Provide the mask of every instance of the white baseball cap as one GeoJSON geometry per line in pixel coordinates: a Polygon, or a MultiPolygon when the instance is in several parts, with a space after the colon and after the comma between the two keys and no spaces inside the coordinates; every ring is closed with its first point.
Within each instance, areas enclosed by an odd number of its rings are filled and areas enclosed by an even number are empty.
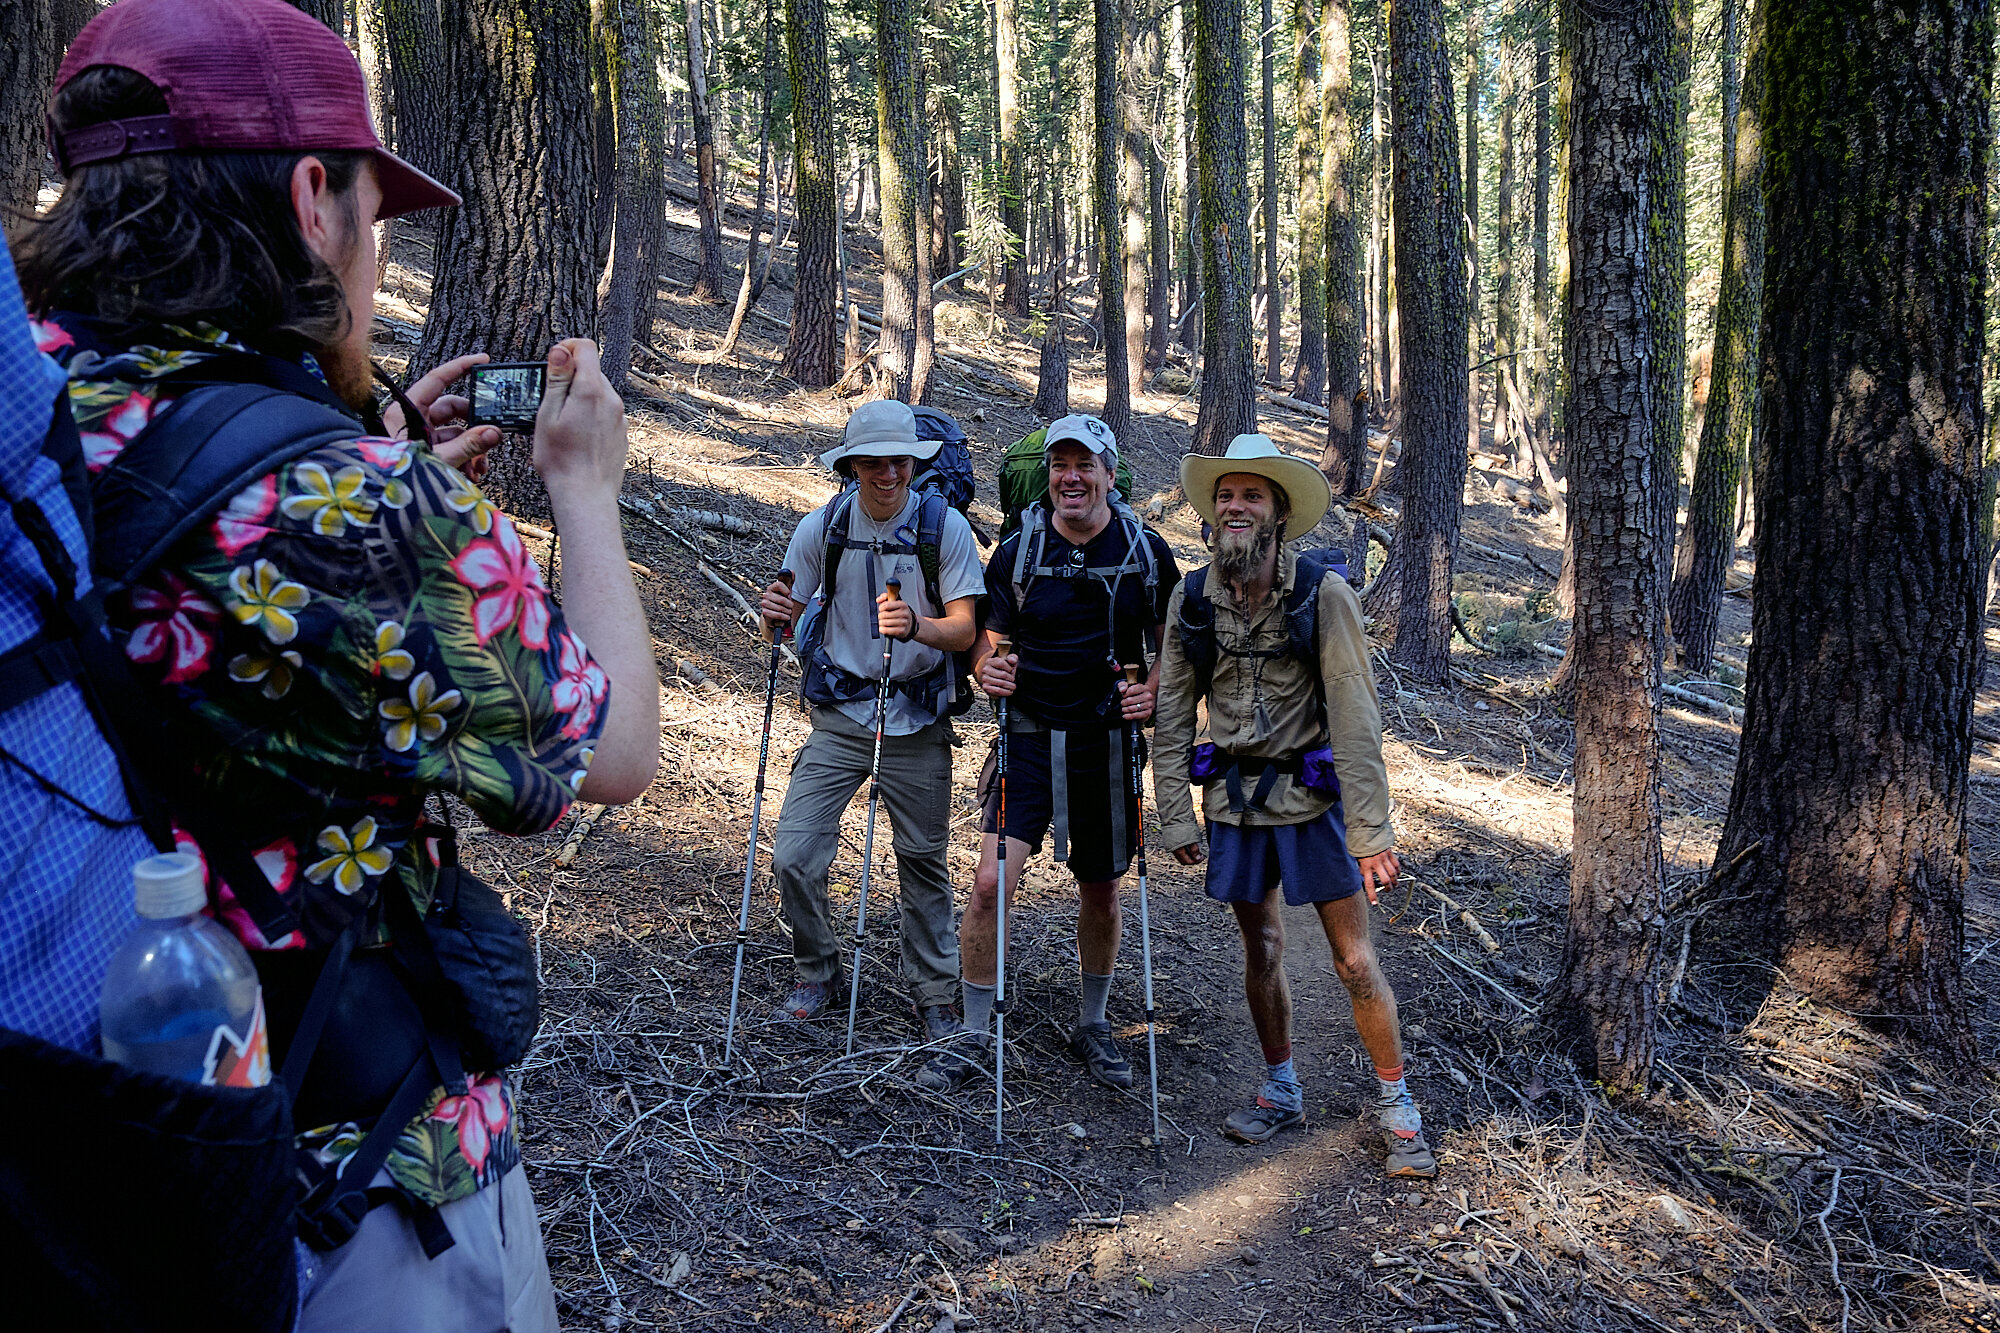
{"type": "Polygon", "coordinates": [[[1073,442],[1081,444],[1094,454],[1103,458],[1108,471],[1116,471],[1119,455],[1118,443],[1111,429],[1098,417],[1087,414],[1070,414],[1058,419],[1049,426],[1044,437],[1044,457],[1060,442],[1073,442]]]}

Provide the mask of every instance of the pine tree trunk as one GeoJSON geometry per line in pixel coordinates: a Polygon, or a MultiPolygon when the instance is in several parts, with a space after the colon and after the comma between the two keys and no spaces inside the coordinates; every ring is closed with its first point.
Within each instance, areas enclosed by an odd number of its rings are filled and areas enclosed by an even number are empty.
{"type": "Polygon", "coordinates": [[[1763,31],[1767,231],[1756,477],[1757,583],[1742,746],[1716,865],[1729,869],[1722,892],[1755,895],[1745,927],[1774,946],[1786,980],[1822,1001],[1920,1038],[1931,1052],[1969,1064],[1974,1055],[1961,980],[1971,718],[1982,659],[1980,468],[1986,438],[1982,384],[1984,222],[1991,151],[1992,9],[1986,4],[1860,9],[1823,0],[1773,0],[1763,31]]]}
{"type": "Polygon", "coordinates": [[[1124,151],[1119,78],[1123,28],[1120,0],[1093,0],[1094,46],[1092,196],[1099,241],[1098,291],[1105,359],[1105,393],[1103,419],[1115,436],[1123,438],[1130,424],[1130,383],[1125,292],[1126,253],[1119,174],[1124,151]]]}
{"type": "Polygon", "coordinates": [[[915,0],[877,0],[877,91],[878,171],[881,180],[883,272],[881,349],[877,365],[888,395],[914,404],[922,401],[926,368],[920,356],[920,316],[928,307],[927,256],[921,253],[920,238],[927,241],[927,228],[919,225],[925,205],[925,161],[920,130],[921,95],[917,85],[915,0]]]}
{"type": "Polygon", "coordinates": [[[1445,677],[1452,629],[1450,614],[1451,574],[1460,525],[1466,464],[1468,291],[1465,275],[1463,203],[1452,72],[1440,0],[1413,0],[1393,6],[1390,19],[1395,158],[1395,254],[1399,323],[1403,452],[1397,470],[1404,502],[1396,543],[1402,588],[1392,657],[1423,683],[1440,683],[1445,677]]]}
{"type": "MultiPolygon", "coordinates": [[[[1551,36],[1545,27],[1536,33],[1534,117],[1534,159],[1532,337],[1534,349],[1529,415],[1534,435],[1533,448],[1539,451],[1538,472],[1552,447],[1550,392],[1550,371],[1553,360],[1550,347],[1550,277],[1549,273],[1550,189],[1552,176],[1550,95],[1551,71],[1551,36]]],[[[1561,503],[1558,492],[1552,491],[1552,498],[1561,503]]]]}
{"type": "MultiPolygon", "coordinates": [[[[1765,259],[1763,160],[1759,120],[1764,80],[1761,3],[1750,15],[1743,84],[1738,98],[1732,69],[1725,68],[1724,113],[1734,112],[1732,132],[1725,136],[1723,243],[1709,392],[1689,502],[1687,526],[1678,553],[1669,605],[1671,630],[1680,648],[1682,669],[1705,674],[1714,658],[1726,574],[1734,556],[1737,495],[1756,409],[1761,304],[1765,259]]],[[[1725,56],[1733,56],[1727,36],[1734,22],[1725,24],[1725,56]]],[[[1725,3],[1725,15],[1733,15],[1735,3],[1725,3]]]]}
{"type": "Polygon", "coordinates": [[[714,115],[706,71],[707,55],[701,0],[686,0],[685,14],[686,53],[695,155],[700,252],[691,293],[699,300],[721,301],[725,288],[719,217],[717,150],[714,115]]]}
{"type": "Polygon", "coordinates": [[[808,389],[832,385],[841,373],[838,328],[839,239],[840,223],[830,74],[827,61],[825,0],[784,0],[787,66],[792,96],[792,136],[796,155],[795,222],[796,276],[793,293],[792,317],[781,372],[808,389]]]}
{"type": "Polygon", "coordinates": [[[1192,0],[1192,49],[1197,67],[1192,79],[1196,115],[1195,143],[1198,165],[1200,285],[1202,365],[1198,416],[1190,448],[1195,453],[1221,455],[1235,435],[1256,430],[1256,375],[1251,313],[1253,275],[1247,175],[1248,145],[1243,37],[1243,0],[1192,0]]]}
{"type": "MultiPolygon", "coordinates": [[[[444,0],[440,14],[442,68],[453,71],[447,139],[461,146],[446,180],[465,202],[444,212],[439,226],[431,308],[413,365],[432,366],[466,351],[485,350],[497,360],[541,359],[556,340],[595,333],[594,213],[573,201],[590,199],[595,183],[592,139],[589,13],[583,0],[444,0]]],[[[508,508],[531,517],[548,516],[547,496],[531,466],[528,441],[516,437],[494,452],[486,483],[508,508]]]]}
{"type": "Polygon", "coordinates": [[[1294,0],[1292,16],[1296,96],[1295,154],[1298,189],[1298,299],[1300,328],[1299,345],[1289,392],[1306,402],[1322,403],[1326,379],[1326,345],[1327,211],[1321,176],[1326,171],[1321,88],[1322,17],[1318,0],[1294,0]]]}
{"type": "Polygon", "coordinates": [[[617,184],[611,253],[599,306],[603,370],[615,388],[624,391],[635,343],[649,343],[658,282],[657,259],[665,227],[664,132],[659,101],[658,16],[651,0],[619,0],[604,7],[600,24],[616,122],[617,184]]]}
{"type": "MultiPolygon", "coordinates": [[[[1026,193],[1020,131],[1021,61],[1019,0],[995,0],[995,51],[997,76],[1001,219],[1004,226],[1018,237],[1026,236],[1026,193]]],[[[1026,262],[1024,256],[1008,259],[1003,270],[1002,306],[1011,314],[1024,319],[1030,313],[1026,262]]]]}
{"type": "MultiPolygon", "coordinates": [[[[778,62],[778,47],[771,0],[765,0],[761,95],[759,122],[758,182],[739,290],[728,327],[722,341],[706,359],[712,363],[726,359],[737,344],[748,309],[758,299],[762,289],[762,271],[759,264],[759,250],[765,204],[770,193],[772,84],[773,72],[778,62]]],[[[771,250],[777,249],[779,206],[774,209],[771,250]]],[[[763,267],[768,268],[769,257],[767,253],[763,267]]]]}
{"type": "Polygon", "coordinates": [[[57,31],[56,16],[47,0],[0,0],[0,31],[7,35],[0,43],[0,173],[0,209],[34,211],[44,172],[55,169],[47,154],[46,116],[54,78],[66,44],[57,31]]]}
{"type": "Polygon", "coordinates": [[[1394,394],[1389,371],[1393,358],[1389,319],[1390,299],[1390,239],[1389,215],[1393,190],[1391,181],[1392,153],[1389,137],[1387,71],[1380,40],[1370,52],[1371,80],[1371,246],[1375,260],[1373,293],[1371,300],[1373,315],[1371,362],[1374,368],[1374,400],[1385,422],[1392,409],[1394,394]]]}
{"type": "Polygon", "coordinates": [[[1264,383],[1274,386],[1283,384],[1281,329],[1283,306],[1278,247],[1279,217],[1277,123],[1275,107],[1275,21],[1272,0],[1262,0],[1262,24],[1260,33],[1262,105],[1262,158],[1263,282],[1266,298],[1264,311],[1265,333],[1264,383]]]}
{"type": "Polygon", "coordinates": [[[1466,448],[1469,455],[1480,451],[1483,407],[1478,366],[1483,358],[1482,309],[1479,245],[1480,208],[1478,110],[1480,91],[1480,17],[1478,7],[1468,4],[1464,10],[1466,68],[1465,77],[1465,137],[1464,142],[1466,283],[1468,287],[1468,410],[1466,448]]]}
{"type": "Polygon", "coordinates": [[[294,7],[314,17],[334,32],[344,37],[346,32],[346,18],[343,0],[290,0],[294,7]]]}
{"type": "MultiPolygon", "coordinates": [[[[1518,442],[1512,438],[1512,427],[1517,408],[1514,391],[1517,382],[1515,354],[1517,346],[1517,299],[1513,278],[1515,164],[1516,157],[1515,130],[1517,47],[1510,42],[1501,53],[1498,71],[1499,88],[1496,201],[1496,244],[1494,274],[1495,309],[1493,359],[1495,393],[1494,436],[1495,450],[1503,459],[1518,442]]],[[[1517,460],[1515,473],[1526,475],[1517,460]]]]}
{"type": "Polygon", "coordinates": [[[1320,228],[1300,233],[1318,242],[1310,246],[1302,239],[1301,256],[1309,249],[1323,251],[1325,278],[1324,314],[1328,377],[1328,437],[1320,464],[1338,495],[1353,496],[1361,490],[1366,444],[1366,398],[1361,377],[1362,329],[1360,296],[1356,288],[1358,234],[1355,219],[1351,54],[1351,14],[1349,0],[1322,0],[1320,19],[1320,88],[1316,91],[1324,129],[1321,193],[1326,205],[1320,228]]]}
{"type": "MultiPolygon", "coordinates": [[[[930,24],[925,38],[932,76],[926,80],[930,91],[929,121],[937,148],[931,159],[930,184],[933,201],[932,270],[939,277],[956,273],[963,265],[959,235],[968,227],[961,149],[962,122],[958,72],[952,44],[942,36],[950,19],[939,0],[931,0],[930,24]]],[[[963,277],[948,284],[954,293],[964,293],[963,277]]]]}
{"type": "Polygon", "coordinates": [[[1124,261],[1123,290],[1128,416],[1130,400],[1142,391],[1146,356],[1146,322],[1150,276],[1146,162],[1151,129],[1138,95],[1138,16],[1135,6],[1144,0],[1121,0],[1122,28],[1120,96],[1121,146],[1120,184],[1124,261]]]}
{"type": "MultiPolygon", "coordinates": [[[[1052,421],[1069,413],[1069,351],[1064,325],[1065,264],[1059,263],[1052,268],[1047,310],[1048,324],[1041,350],[1036,394],[1031,410],[1045,421],[1052,421]]],[[[1058,255],[1066,254],[1067,248],[1062,208],[1051,207],[1049,222],[1052,245],[1058,255]]],[[[1061,89],[1051,86],[1052,103],[1060,110],[1061,89]]],[[[1056,164],[1057,179],[1062,175],[1063,158],[1059,151],[1056,164]]]]}
{"type": "Polygon", "coordinates": [[[1679,351],[1681,310],[1661,279],[1680,272],[1680,143],[1685,132],[1686,0],[1642,0],[1626,10],[1608,10],[1575,1],[1563,14],[1564,77],[1568,105],[1570,285],[1565,354],[1569,392],[1565,417],[1575,555],[1575,616],[1568,657],[1575,688],[1576,783],[1569,922],[1557,995],[1565,1020],[1582,1039],[1586,1068],[1618,1098],[1645,1094],[1653,1065],[1664,887],[1660,838],[1658,704],[1663,642],[1661,548],[1668,538],[1659,498],[1674,493],[1678,435],[1669,449],[1659,437],[1678,423],[1650,400],[1660,390],[1657,362],[1679,351]]]}
{"type": "Polygon", "coordinates": [[[427,173],[445,180],[455,166],[445,148],[450,139],[453,112],[447,96],[453,84],[451,74],[440,75],[445,57],[438,0],[380,0],[383,39],[388,52],[396,152],[427,173]]]}

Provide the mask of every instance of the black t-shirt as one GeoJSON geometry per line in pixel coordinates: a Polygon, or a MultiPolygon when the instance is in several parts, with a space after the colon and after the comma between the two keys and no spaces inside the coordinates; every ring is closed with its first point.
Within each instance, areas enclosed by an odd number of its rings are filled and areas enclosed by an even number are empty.
{"type": "Polygon", "coordinates": [[[1077,576],[1033,575],[1034,551],[1030,550],[1030,570],[1024,570],[1026,608],[1016,606],[1013,578],[1022,532],[1018,530],[999,545],[986,566],[986,586],[991,601],[985,627],[1010,636],[1019,659],[1015,702],[1032,718],[1059,730],[1105,728],[1119,724],[1112,685],[1120,676],[1113,666],[1113,626],[1117,663],[1143,664],[1147,630],[1164,622],[1167,604],[1181,574],[1170,549],[1158,533],[1144,529],[1156,562],[1156,584],[1149,600],[1142,560],[1132,562],[1139,567],[1117,578],[1084,576],[1085,569],[1113,569],[1126,563],[1131,548],[1125,524],[1115,513],[1107,527],[1080,549],[1064,539],[1050,522],[1043,539],[1040,563],[1054,570],[1073,569],[1077,576]],[[1117,604],[1113,615],[1107,582],[1117,583],[1117,604]]]}

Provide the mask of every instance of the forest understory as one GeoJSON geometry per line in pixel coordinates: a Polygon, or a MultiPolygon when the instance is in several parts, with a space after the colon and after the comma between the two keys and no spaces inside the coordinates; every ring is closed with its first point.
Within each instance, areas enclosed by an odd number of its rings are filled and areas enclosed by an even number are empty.
{"type": "MultiPolygon", "coordinates": [[[[1387,1184],[1363,1119],[1370,1075],[1323,937],[1308,912],[1286,913],[1308,1125],[1258,1149],[1225,1142],[1217,1127],[1262,1076],[1233,925],[1191,872],[1155,855],[1151,885],[1164,1165],[1156,1163],[1145,1096],[1098,1089],[1063,1051],[1076,994],[1071,881],[1042,856],[1029,866],[1008,952],[1018,965],[1004,1144],[994,1145],[991,1077],[947,1099],[910,1081],[927,1056],[894,957],[894,857],[878,856],[857,1052],[844,1058],[841,1025],[769,1020],[792,975],[783,923],[761,858],[735,1063],[722,1055],[766,662],[740,603],[775,572],[796,521],[835,489],[817,460],[860,397],[804,392],[777,374],[788,313],[782,265],[729,360],[705,366],[730,312],[688,297],[693,214],[675,213],[660,344],[634,356],[626,532],[663,674],[662,773],[643,799],[611,810],[583,805],[539,839],[474,835],[466,855],[533,925],[542,969],[544,1024],[520,1077],[523,1139],[566,1327],[899,1330],[1127,1328],[1282,1333],[1315,1329],[1859,1330],[1999,1328],[2000,1082],[1934,1071],[1922,1054],[1800,997],[1766,967],[1685,948],[1689,928],[1731,910],[1708,886],[1735,762],[1752,570],[1738,562],[1724,611],[1720,669],[1662,712],[1670,957],[1656,1096],[1616,1110],[1584,1081],[1541,1021],[1540,990],[1556,969],[1568,903],[1572,730],[1545,690],[1568,627],[1552,610],[1562,528],[1470,473],[1456,592],[1477,647],[1455,638],[1449,687],[1419,690],[1376,657],[1404,877],[1374,916],[1410,1048],[1411,1082],[1443,1165],[1432,1185],[1387,1184]]],[[[1005,446],[1042,423],[1029,412],[1038,350],[1018,321],[994,332],[977,286],[939,307],[935,404],[960,419],[980,465],[982,526],[997,527],[991,482],[1005,446]]],[[[1990,616],[1973,764],[1965,981],[1982,1050],[2000,1049],[2000,627],[1990,616]]],[[[1196,406],[1184,375],[1133,400],[1134,498],[1187,563],[1202,563],[1198,523],[1175,486],[1196,406]]],[[[429,302],[426,234],[400,226],[376,325],[383,359],[404,369],[429,302]]],[[[952,863],[969,886],[978,850],[970,788],[995,730],[983,702],[959,722],[952,863]]],[[[1136,885],[1129,879],[1113,1021],[1144,1078],[1136,885]]],[[[761,853],[766,854],[791,757],[807,733],[788,666],[775,728],[761,853]]],[[[836,910],[853,920],[865,804],[856,800],[832,877],[836,910]]],[[[1323,422],[1266,404],[1261,425],[1291,451],[1318,458],[1323,422]]],[[[1102,392],[1102,354],[1076,357],[1071,404],[1088,411],[1102,392]]],[[[855,299],[876,305],[877,253],[851,238],[855,299]]],[[[560,593],[547,533],[524,528],[560,593]]],[[[729,214],[725,257],[741,264],[741,216],[729,214]]],[[[1393,530],[1392,497],[1364,516],[1393,530]]]]}

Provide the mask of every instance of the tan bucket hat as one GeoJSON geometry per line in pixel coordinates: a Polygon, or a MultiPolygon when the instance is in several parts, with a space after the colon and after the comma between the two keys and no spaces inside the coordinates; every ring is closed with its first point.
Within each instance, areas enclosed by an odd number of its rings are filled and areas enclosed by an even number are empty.
{"type": "Polygon", "coordinates": [[[1331,487],[1325,476],[1311,463],[1285,453],[1265,434],[1240,434],[1233,439],[1224,455],[1218,457],[1191,454],[1184,457],[1180,466],[1181,487],[1189,502],[1210,525],[1216,522],[1214,494],[1218,479],[1231,473],[1249,473],[1266,477],[1285,490],[1292,509],[1283,534],[1284,541],[1300,537],[1316,527],[1331,505],[1331,487]]]}

